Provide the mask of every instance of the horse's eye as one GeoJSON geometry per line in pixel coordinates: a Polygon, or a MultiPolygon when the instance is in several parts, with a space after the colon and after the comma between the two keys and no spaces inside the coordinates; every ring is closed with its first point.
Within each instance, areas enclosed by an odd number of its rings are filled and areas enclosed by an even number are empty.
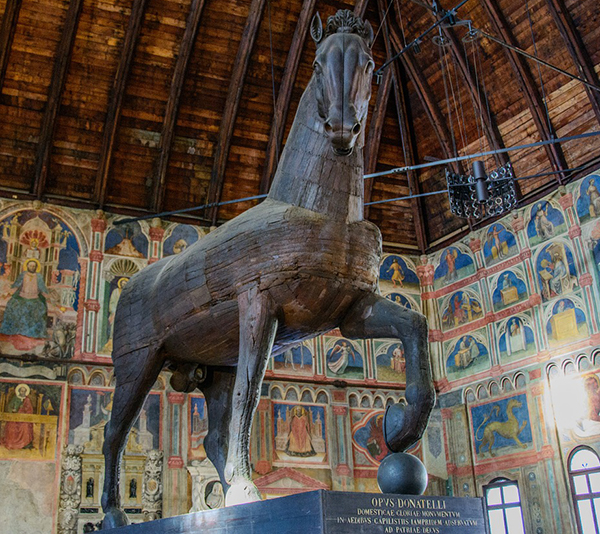
{"type": "Polygon", "coordinates": [[[313,64],[313,68],[316,74],[320,74],[322,73],[322,69],[321,64],[315,61],[313,64]]]}

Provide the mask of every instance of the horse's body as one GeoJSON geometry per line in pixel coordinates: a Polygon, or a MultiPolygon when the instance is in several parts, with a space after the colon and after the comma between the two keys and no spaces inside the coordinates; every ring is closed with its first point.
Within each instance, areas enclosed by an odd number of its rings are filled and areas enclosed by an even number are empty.
{"type": "Polygon", "coordinates": [[[363,187],[362,134],[369,97],[372,61],[369,49],[372,30],[348,12],[329,18],[325,39],[317,16],[311,31],[318,45],[315,75],[304,93],[267,200],[212,232],[180,254],[162,260],[141,271],[124,288],[116,313],[113,357],[117,381],[112,414],[105,440],[106,473],[103,500],[105,527],[120,526],[127,521],[119,506],[118,473],[120,458],[129,431],[153,383],[165,364],[175,370],[171,384],[184,392],[200,387],[208,402],[209,429],[204,445],[223,482],[228,504],[261,498],[251,481],[249,461],[249,434],[268,358],[304,340],[337,327],[349,338],[398,337],[405,343],[407,376],[407,406],[397,406],[398,412],[387,430],[388,443],[393,450],[403,450],[421,437],[434,401],[427,350],[427,329],[424,317],[390,302],[376,294],[382,241],[377,227],[363,220],[363,187]]]}

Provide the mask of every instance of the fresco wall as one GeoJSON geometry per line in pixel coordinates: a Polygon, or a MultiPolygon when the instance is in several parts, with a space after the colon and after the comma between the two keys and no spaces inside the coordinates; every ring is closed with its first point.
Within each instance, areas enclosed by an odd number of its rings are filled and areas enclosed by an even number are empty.
{"type": "MultiPolygon", "coordinates": [[[[431,358],[439,400],[424,438],[412,452],[423,459],[430,475],[429,494],[481,495],[483,485],[501,474],[519,481],[526,507],[525,519],[532,532],[574,532],[572,511],[558,503],[571,502],[564,471],[569,451],[581,443],[600,449],[600,419],[593,410],[600,390],[595,349],[600,345],[598,306],[600,302],[600,201],[595,188],[600,176],[591,175],[426,257],[385,254],[380,267],[380,291],[391,302],[425,313],[429,319],[431,358]],[[574,425],[559,414],[566,381],[579,380],[581,414],[574,425]]],[[[157,220],[118,225],[114,215],[42,204],[1,200],[0,211],[0,468],[11,497],[0,502],[0,516],[9,518],[11,532],[90,532],[101,518],[99,499],[103,480],[102,435],[112,407],[113,374],[110,357],[116,306],[123,288],[134,274],[162,257],[177,254],[204,237],[209,229],[157,220]],[[80,460],[78,471],[71,475],[72,456],[80,460]],[[61,498],[70,491],[77,499],[61,498]]],[[[336,330],[292,348],[270,360],[252,434],[251,451],[254,481],[266,498],[316,489],[375,491],[377,466],[388,453],[382,438],[382,416],[388,403],[401,402],[405,385],[404,347],[399,340],[347,340],[336,330]]],[[[164,371],[146,403],[127,443],[121,492],[132,522],[222,506],[223,494],[215,470],[206,458],[204,442],[208,428],[205,401],[199,392],[186,395],[173,391],[164,371]]]]}

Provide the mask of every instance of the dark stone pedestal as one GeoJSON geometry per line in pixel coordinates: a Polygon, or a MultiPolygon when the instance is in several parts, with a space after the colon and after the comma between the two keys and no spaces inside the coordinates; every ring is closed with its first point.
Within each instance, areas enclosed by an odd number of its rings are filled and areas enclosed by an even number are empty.
{"type": "Polygon", "coordinates": [[[487,534],[483,499],[469,498],[408,496],[325,491],[320,490],[311,492],[211,511],[195,513],[121,528],[109,532],[117,534],[368,534],[487,534]]]}

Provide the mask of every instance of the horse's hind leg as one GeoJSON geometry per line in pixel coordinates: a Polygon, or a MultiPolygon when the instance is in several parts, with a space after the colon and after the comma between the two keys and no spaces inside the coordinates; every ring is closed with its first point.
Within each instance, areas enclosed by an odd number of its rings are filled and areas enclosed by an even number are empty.
{"type": "Polygon", "coordinates": [[[209,367],[206,381],[199,386],[206,400],[208,413],[208,432],[204,440],[204,444],[207,455],[215,467],[222,483],[225,494],[229,487],[225,478],[224,473],[228,450],[227,438],[231,415],[232,398],[235,378],[235,369],[231,368],[231,372],[214,370],[209,367]]]}
{"type": "Polygon", "coordinates": [[[102,498],[102,507],[105,514],[103,522],[103,529],[114,528],[128,524],[128,520],[120,505],[119,484],[121,458],[132,426],[138,416],[148,394],[163,366],[163,360],[159,352],[153,348],[146,347],[137,351],[132,352],[115,359],[115,368],[116,384],[110,421],[105,428],[103,451],[105,458],[105,477],[102,498]]]}
{"type": "Polygon", "coordinates": [[[406,366],[406,389],[405,393],[407,405],[397,404],[391,407],[385,418],[385,437],[388,447],[395,452],[403,452],[420,439],[425,429],[435,401],[435,396],[428,350],[428,334],[426,318],[421,314],[398,305],[378,295],[368,294],[356,302],[339,327],[345,337],[357,339],[372,338],[391,338],[400,339],[404,346],[406,366]]]}
{"type": "Polygon", "coordinates": [[[253,287],[238,296],[240,328],[239,358],[233,394],[231,417],[229,428],[229,445],[225,473],[225,480],[230,486],[225,499],[227,505],[260,500],[260,494],[252,482],[249,458],[249,445],[252,420],[260,398],[260,390],[268,359],[270,355],[278,324],[268,295],[261,293],[257,287],[253,287]]]}

